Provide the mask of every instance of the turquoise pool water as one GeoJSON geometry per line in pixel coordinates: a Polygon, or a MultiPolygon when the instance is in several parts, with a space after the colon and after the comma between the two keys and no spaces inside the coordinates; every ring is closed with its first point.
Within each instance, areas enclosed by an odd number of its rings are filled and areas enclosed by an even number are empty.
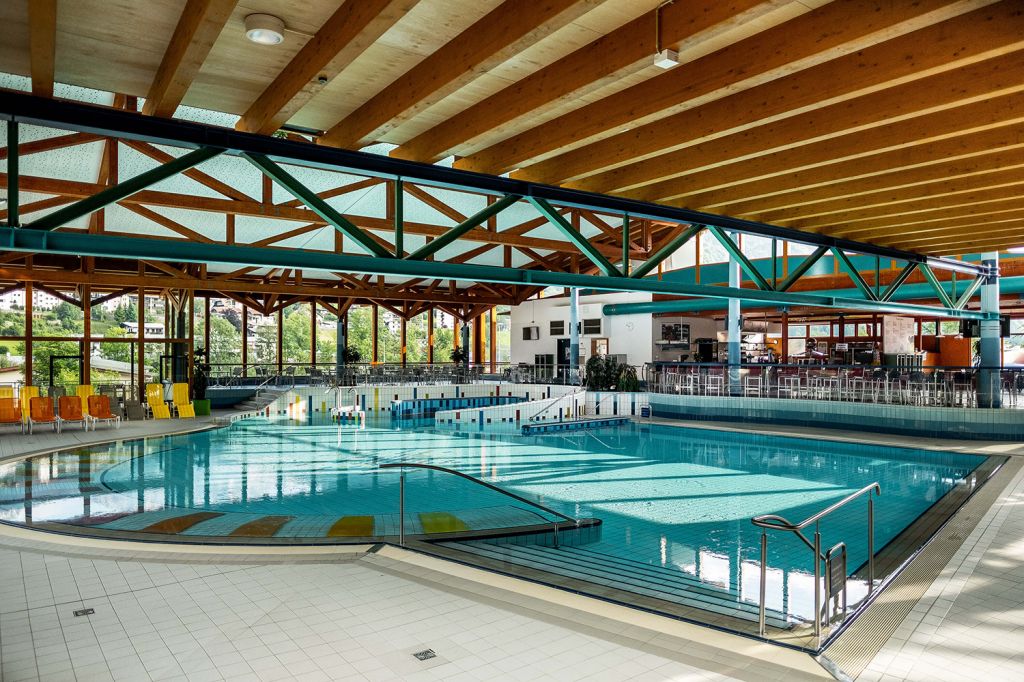
{"type": "MultiPolygon", "coordinates": [[[[389,461],[423,462],[457,469],[574,517],[596,517],[602,519],[601,538],[583,549],[643,571],[645,567],[713,586],[741,603],[757,599],[759,532],[749,521],[753,515],[772,513],[797,521],[875,480],[882,486],[875,513],[875,547],[881,549],[986,459],[978,456],[647,425],[522,437],[513,433],[461,433],[422,428],[365,427],[248,420],[223,429],[66,451],[0,466],[0,521],[46,527],[156,533],[203,538],[292,538],[298,541],[398,534],[398,473],[378,468],[389,461]]],[[[527,526],[551,517],[463,479],[442,472],[410,471],[407,475],[406,506],[407,534],[527,526]]],[[[769,607],[799,617],[812,612],[811,552],[794,538],[775,535],[769,550],[769,607]]],[[[867,560],[865,503],[847,507],[822,523],[823,547],[842,540],[849,546],[851,572],[867,560]]]]}

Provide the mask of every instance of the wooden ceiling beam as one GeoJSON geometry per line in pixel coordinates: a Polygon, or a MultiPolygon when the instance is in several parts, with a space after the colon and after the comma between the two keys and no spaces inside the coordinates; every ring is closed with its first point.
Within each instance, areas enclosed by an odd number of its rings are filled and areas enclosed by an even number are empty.
{"type": "Polygon", "coordinates": [[[597,6],[601,0],[547,0],[530,4],[528,8],[516,0],[507,0],[457,36],[443,45],[334,126],[318,140],[322,144],[355,149],[380,138],[414,116],[551,33],[563,27],[597,6]]]}
{"type": "MultiPolygon", "coordinates": [[[[1015,184],[1004,186],[933,197],[913,198],[902,202],[874,207],[859,208],[811,218],[785,221],[784,226],[811,232],[824,232],[857,230],[857,224],[883,220],[899,219],[912,224],[918,220],[923,220],[952,211],[962,210],[967,207],[994,206],[1009,201],[1024,201],[1024,194],[1020,190],[1024,183],[1024,175],[1018,174],[1015,184]]],[[[905,229],[904,233],[915,232],[912,226],[905,229]]]]}
{"type": "MultiPolygon", "coordinates": [[[[633,178],[650,178],[646,173],[628,172],[641,168],[630,164],[689,147],[796,116],[794,123],[827,120],[832,131],[871,124],[872,117],[882,120],[914,110],[916,94],[933,91],[948,76],[943,74],[1024,48],[1024,8],[1013,2],[1003,2],[921,29],[746,90],[622,132],[521,169],[514,177],[553,184],[576,180],[602,171],[601,180],[586,177],[573,186],[599,191],[632,187],[633,178]],[[898,88],[908,88],[906,98],[900,97],[898,88]],[[620,177],[609,171],[623,166],[620,177]],[[924,81],[916,90],[909,83],[924,81]]],[[[808,137],[817,137],[815,129],[807,129],[808,137]]]]}
{"type": "Polygon", "coordinates": [[[55,77],[55,59],[57,12],[57,0],[27,0],[28,12],[29,34],[30,69],[33,95],[53,98],[55,77]]]}
{"type": "Polygon", "coordinates": [[[718,0],[701,0],[700,2],[672,3],[648,12],[451,117],[403,144],[391,152],[391,156],[426,162],[435,162],[478,140],[514,123],[538,109],[573,101],[618,80],[650,68],[656,49],[656,25],[660,34],[660,45],[672,49],[690,49],[743,23],[756,20],[777,7],[779,3],[745,0],[722,2],[718,0]]]}
{"type": "Polygon", "coordinates": [[[802,220],[824,220],[853,211],[884,209],[899,211],[915,203],[940,198],[962,196],[975,191],[1005,188],[1009,192],[1018,191],[1024,179],[1024,154],[1017,151],[1007,153],[1005,164],[995,164],[989,170],[967,175],[951,175],[935,181],[891,188],[883,188],[873,192],[866,192],[850,196],[839,195],[835,198],[782,209],[759,212],[752,219],[773,224],[787,224],[802,220]]]}
{"type": "Polygon", "coordinates": [[[456,167],[474,171],[498,173],[514,170],[560,150],[572,148],[600,136],[670,115],[736,91],[769,82],[794,71],[812,66],[975,8],[980,4],[941,0],[910,3],[879,3],[874,0],[852,0],[848,2],[830,3],[676,68],[531,128],[456,161],[456,167]]]}
{"type": "Polygon", "coordinates": [[[261,134],[272,134],[296,114],[332,80],[411,10],[420,0],[346,0],[305,44],[287,65],[249,107],[236,125],[237,130],[261,134]]]}
{"type": "MultiPolygon", "coordinates": [[[[642,157],[636,162],[568,183],[570,187],[596,192],[624,192],[631,196],[646,192],[646,186],[690,172],[713,168],[837,138],[854,133],[871,134],[892,124],[986,100],[991,97],[1024,91],[1024,82],[1010,74],[1024,69],[1024,50],[1012,53],[920,79],[913,82],[807,111],[800,114],[667,152],[642,157]]],[[[659,132],[669,148],[678,123],[663,125],[659,132]]],[[[928,136],[928,127],[922,127],[919,134],[928,136]]]]}
{"type": "Polygon", "coordinates": [[[236,5],[237,0],[188,0],[177,24],[146,96],[143,113],[163,117],[171,117],[183,99],[236,5]]]}
{"type": "MultiPolygon", "coordinates": [[[[253,200],[249,196],[229,185],[194,167],[183,171],[183,175],[229,198],[239,200],[253,200]]],[[[161,164],[171,162],[175,157],[146,142],[128,139],[122,139],[118,141],[161,164]]]]}
{"type": "MultiPolygon", "coordinates": [[[[18,148],[19,156],[23,158],[29,155],[86,144],[105,139],[102,135],[90,133],[76,132],[43,139],[19,143],[18,148]]],[[[7,146],[0,148],[0,160],[8,158],[9,150],[7,146]]]]}
{"type": "Polygon", "coordinates": [[[969,219],[973,222],[981,222],[980,218],[998,220],[1000,215],[1024,208],[1024,196],[959,207],[943,208],[927,214],[922,212],[911,216],[903,215],[880,217],[851,224],[832,224],[821,231],[829,235],[872,242],[894,235],[901,235],[908,239],[911,234],[923,234],[938,226],[958,227],[969,219]]]}
{"type": "MultiPolygon", "coordinates": [[[[941,180],[982,174],[1001,167],[1005,164],[1014,165],[1020,162],[1024,141],[1024,127],[1018,127],[1018,142],[1012,143],[1003,135],[1004,144],[966,156],[960,156],[954,152],[947,158],[933,159],[933,150],[937,147],[954,148],[954,143],[961,143],[968,136],[946,140],[935,145],[908,148],[878,155],[889,157],[885,172],[874,173],[871,165],[858,163],[861,159],[815,170],[819,177],[833,182],[809,182],[786,191],[769,193],[765,195],[714,204],[699,204],[703,210],[741,217],[770,213],[775,210],[814,205],[832,200],[863,195],[879,190],[905,188],[941,180]],[[844,169],[848,167],[856,174],[858,169],[866,171],[849,177],[844,169]]],[[[792,176],[786,176],[779,186],[791,187],[792,176]]],[[[766,183],[760,186],[762,191],[774,189],[766,183]]],[[[717,201],[725,200],[725,190],[718,195],[717,201]]]]}
{"type": "MultiPolygon", "coordinates": [[[[690,173],[657,182],[626,194],[630,196],[680,206],[690,206],[690,200],[684,198],[697,191],[725,188],[735,184],[785,176],[797,171],[819,168],[823,174],[828,174],[830,165],[850,161],[854,167],[857,160],[906,148],[929,146],[953,138],[1024,123],[1024,97],[1019,92],[990,98],[874,128],[814,142],[702,170],[696,169],[690,173]]],[[[865,165],[871,165],[873,161],[864,161],[865,165]]]]}

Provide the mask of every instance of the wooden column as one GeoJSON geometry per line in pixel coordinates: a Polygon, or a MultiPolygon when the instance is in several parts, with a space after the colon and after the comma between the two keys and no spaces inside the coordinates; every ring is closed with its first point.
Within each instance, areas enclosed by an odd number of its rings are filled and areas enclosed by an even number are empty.
{"type": "Polygon", "coordinates": [[[81,368],[82,378],[82,383],[87,385],[91,383],[91,339],[92,335],[91,322],[91,287],[88,285],[83,285],[81,289],[81,300],[83,315],[82,365],[81,368]]]}
{"type": "Polygon", "coordinates": [[[400,322],[400,353],[401,363],[404,368],[407,364],[407,333],[408,321],[404,316],[400,322]]]}
{"type": "Polygon", "coordinates": [[[283,309],[279,309],[277,313],[276,343],[277,353],[276,357],[278,374],[283,373],[283,356],[282,352],[283,348],[283,309]]]}
{"type": "Polygon", "coordinates": [[[497,329],[497,314],[496,307],[492,307],[488,312],[489,330],[489,349],[490,371],[493,375],[496,371],[497,341],[496,337],[497,329]]]}
{"type": "Polygon", "coordinates": [[[473,344],[472,349],[473,356],[472,361],[478,364],[483,364],[484,360],[483,325],[483,315],[480,315],[472,321],[473,344]]]}
{"type": "Polygon", "coordinates": [[[211,319],[211,308],[209,294],[204,299],[204,347],[207,353],[207,360],[208,362],[212,361],[210,355],[210,341],[211,335],[210,331],[211,319]]]}
{"type": "Polygon", "coordinates": [[[435,312],[433,307],[431,307],[426,311],[427,319],[427,360],[428,364],[434,364],[434,320],[435,312]]]}
{"type": "Polygon", "coordinates": [[[783,364],[788,363],[789,353],[789,348],[788,313],[783,312],[781,318],[782,333],[781,338],[781,354],[782,356],[781,361],[783,364]]]}
{"type": "Polygon", "coordinates": [[[458,318],[454,318],[453,325],[453,349],[456,349],[460,347],[460,322],[458,318]]]}
{"type": "Polygon", "coordinates": [[[372,318],[371,341],[372,352],[371,353],[371,362],[375,364],[378,362],[379,354],[378,338],[379,320],[379,308],[377,304],[372,304],[372,318]]]}
{"type": "Polygon", "coordinates": [[[33,286],[32,282],[26,282],[24,286],[25,303],[24,307],[25,317],[25,385],[33,385],[33,338],[34,334],[33,329],[33,286]]]}
{"type": "Polygon", "coordinates": [[[195,306],[195,290],[191,288],[188,292],[188,318],[186,326],[188,330],[188,349],[187,380],[191,388],[193,378],[193,369],[195,357],[195,336],[194,332],[195,306]]]}
{"type": "Polygon", "coordinates": [[[140,401],[145,402],[145,386],[146,382],[145,373],[145,344],[144,340],[145,322],[145,292],[143,288],[139,288],[138,292],[137,313],[137,339],[138,387],[139,397],[140,401]]]}
{"type": "Polygon", "coordinates": [[[310,346],[310,362],[312,367],[315,367],[317,363],[317,332],[318,328],[317,321],[317,309],[315,300],[310,302],[310,331],[311,335],[310,346]]]}
{"type": "Polygon", "coordinates": [[[243,304],[242,309],[242,334],[241,338],[242,346],[242,351],[241,355],[242,359],[242,377],[247,376],[248,354],[248,307],[243,304]]]}

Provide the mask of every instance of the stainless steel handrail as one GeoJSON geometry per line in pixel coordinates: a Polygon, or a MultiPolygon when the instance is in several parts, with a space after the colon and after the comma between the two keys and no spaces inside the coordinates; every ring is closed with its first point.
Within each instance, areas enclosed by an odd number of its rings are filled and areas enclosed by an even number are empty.
{"type": "Polygon", "coordinates": [[[815,561],[814,576],[815,580],[814,599],[814,635],[819,644],[821,635],[821,562],[826,559],[821,550],[820,520],[867,493],[868,501],[868,592],[872,592],[874,585],[874,542],[873,533],[874,511],[873,495],[881,495],[881,488],[877,481],[851,494],[826,508],[795,524],[778,515],[770,514],[756,516],[751,519],[752,524],[761,528],[760,559],[759,633],[762,637],[766,635],[766,596],[768,529],[795,533],[814,553],[815,561]],[[801,531],[813,523],[815,527],[813,544],[801,531]]]}
{"type": "MultiPolygon", "coordinates": [[[[437,465],[409,462],[382,463],[379,468],[384,469],[398,468],[401,470],[400,477],[400,497],[399,501],[400,531],[400,544],[405,545],[405,523],[404,502],[405,468],[413,468],[434,470],[455,475],[495,491],[518,501],[535,507],[547,513],[573,523],[578,527],[581,523],[580,519],[572,517],[508,491],[475,477],[457,470],[437,465]]],[[[558,548],[558,521],[552,523],[554,540],[554,546],[558,548]]]]}

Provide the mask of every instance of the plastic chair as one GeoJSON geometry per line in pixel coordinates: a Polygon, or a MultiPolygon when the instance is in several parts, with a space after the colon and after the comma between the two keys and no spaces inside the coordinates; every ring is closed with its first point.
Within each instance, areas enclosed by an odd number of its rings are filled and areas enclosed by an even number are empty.
{"type": "Polygon", "coordinates": [[[113,422],[116,428],[120,428],[121,422],[121,417],[113,413],[110,408],[110,397],[102,395],[93,395],[88,397],[88,414],[93,420],[93,429],[95,429],[97,422],[102,421],[109,424],[113,422]]]}
{"type": "Polygon", "coordinates": [[[78,385],[76,388],[76,395],[80,398],[82,405],[82,410],[84,414],[88,414],[88,397],[95,394],[94,387],[91,384],[87,385],[78,385]]]}
{"type": "Polygon", "coordinates": [[[34,397],[39,397],[40,393],[39,387],[35,386],[22,386],[19,394],[20,406],[23,424],[27,424],[29,420],[30,409],[29,404],[30,399],[34,397]]]}
{"type": "Polygon", "coordinates": [[[161,414],[169,411],[163,396],[163,388],[162,384],[156,383],[146,384],[146,403],[155,418],[169,418],[169,415],[165,417],[158,416],[158,410],[161,414]]]}
{"type": "Polygon", "coordinates": [[[175,383],[172,387],[173,404],[178,418],[195,418],[194,404],[189,400],[189,387],[187,383],[175,383]]]}
{"type": "Polygon", "coordinates": [[[63,396],[58,399],[58,418],[61,424],[62,430],[64,423],[71,423],[80,422],[83,426],[83,430],[87,431],[90,417],[82,412],[81,408],[82,402],[80,396],[63,396]]]}
{"type": "Polygon", "coordinates": [[[32,397],[29,402],[30,411],[29,418],[29,434],[33,433],[35,424],[52,424],[55,432],[59,433],[61,425],[53,410],[53,403],[50,398],[36,397],[32,397]]]}
{"type": "Polygon", "coordinates": [[[141,402],[137,400],[125,400],[125,409],[126,415],[129,420],[144,420],[146,416],[145,410],[141,402]]]}
{"type": "Polygon", "coordinates": [[[17,399],[10,397],[0,398],[0,425],[10,424],[18,426],[24,434],[24,423],[21,410],[17,399]]]}

